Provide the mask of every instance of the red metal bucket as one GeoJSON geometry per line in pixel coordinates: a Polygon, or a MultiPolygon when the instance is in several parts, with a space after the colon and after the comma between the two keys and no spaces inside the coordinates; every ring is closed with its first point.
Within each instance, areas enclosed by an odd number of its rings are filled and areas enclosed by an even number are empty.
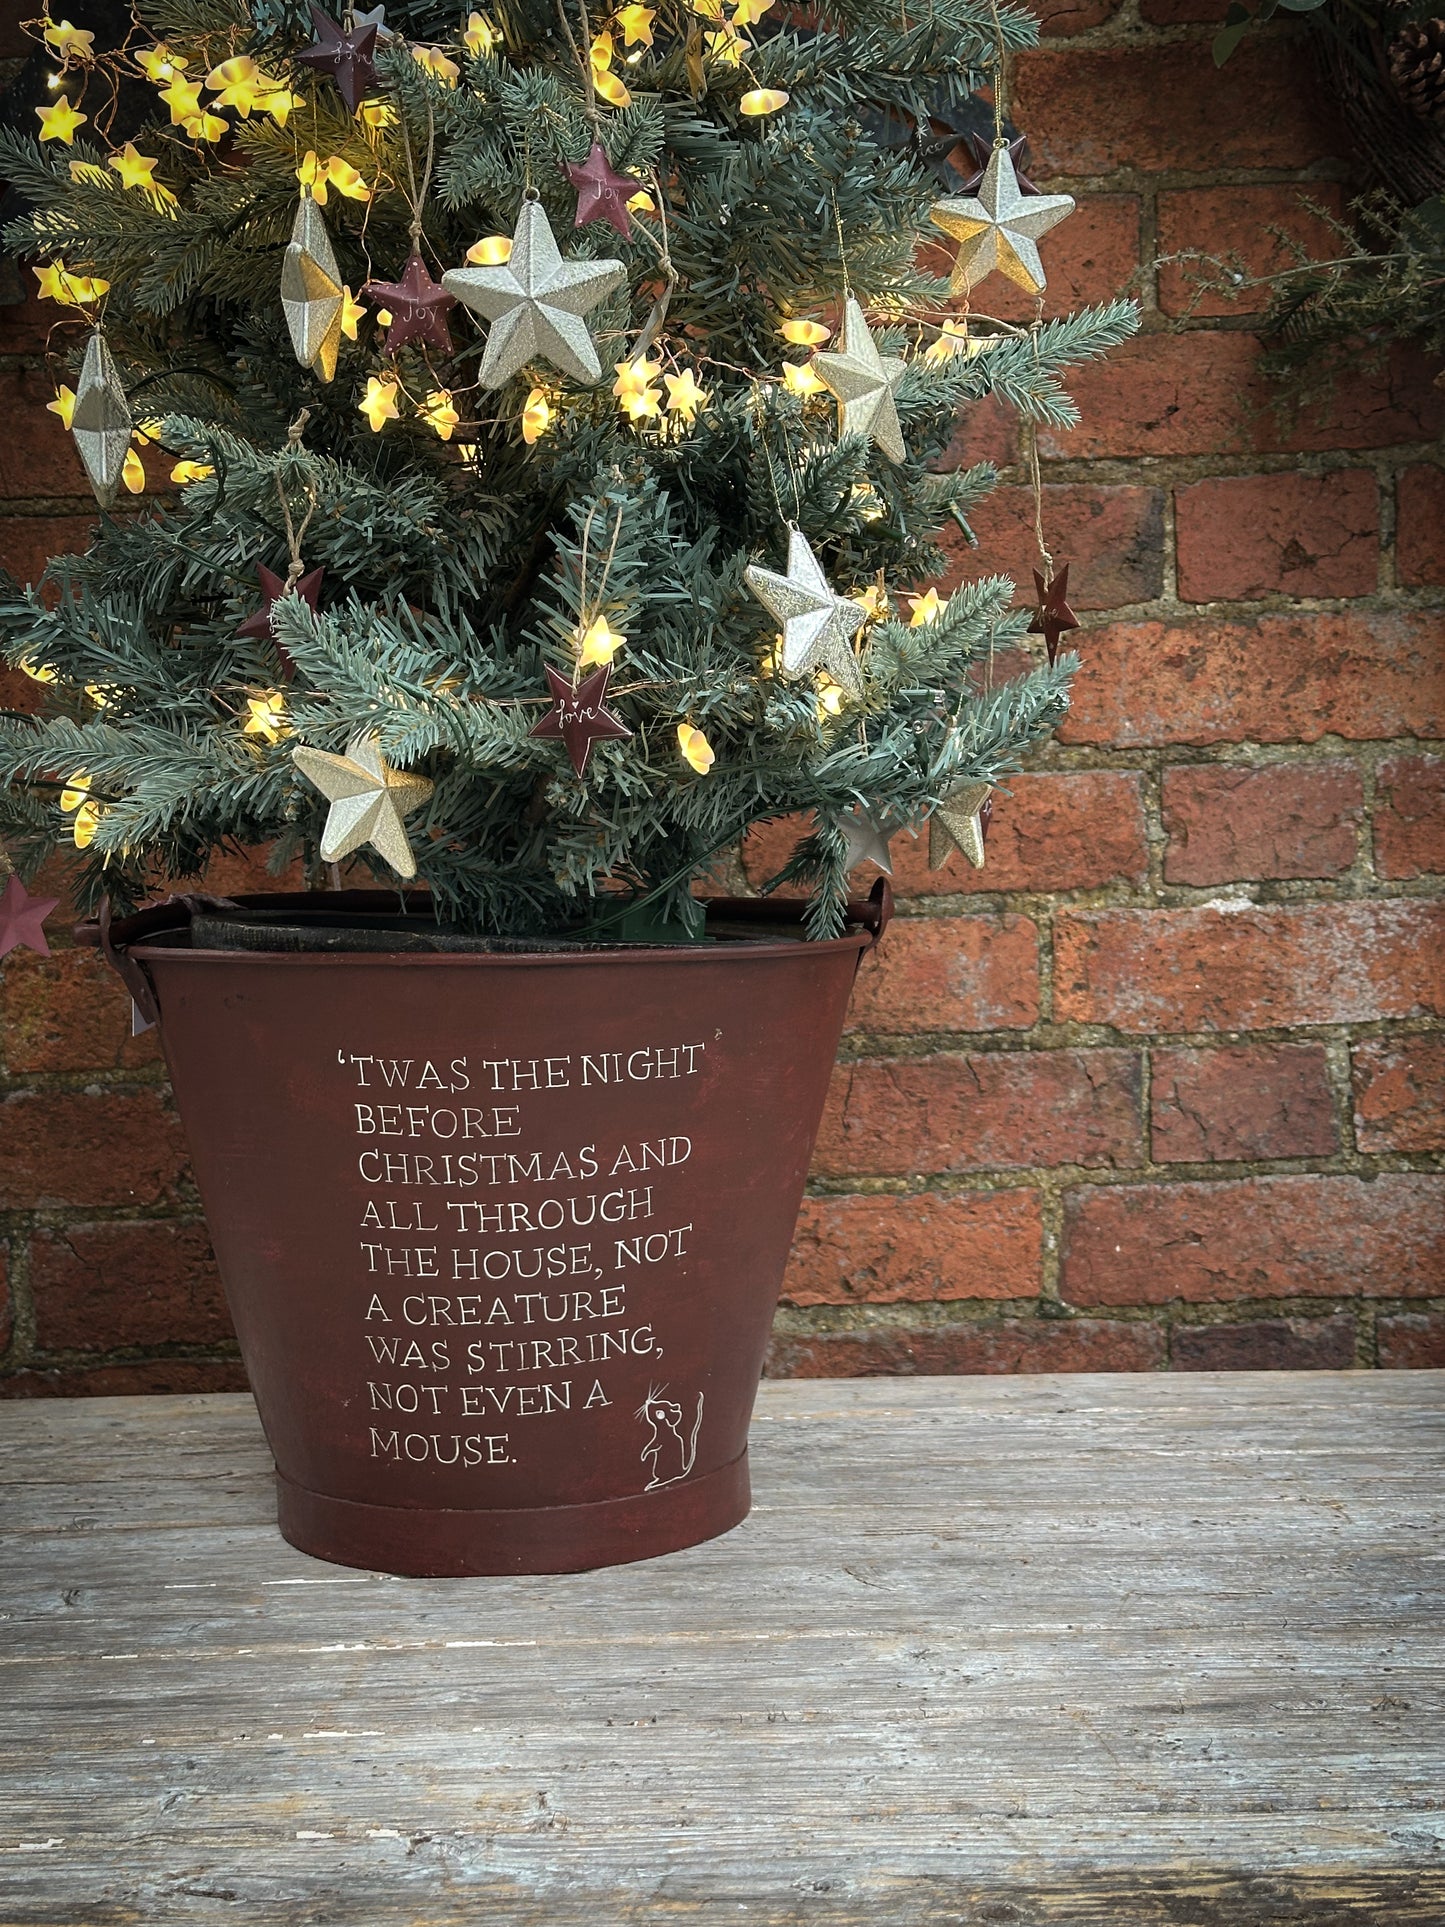
{"type": "Polygon", "coordinates": [[[788,905],[713,905],[735,938],[690,947],[481,954],[241,951],[190,948],[189,907],[178,902],[110,926],[103,945],[148,1014],[155,1011],[225,1289],[278,1475],[280,1529],[295,1546],[325,1560],[417,1576],[578,1570],[659,1555],[725,1532],[748,1512],[747,1426],[855,968],[887,918],[886,890],[843,939],[819,943],[749,931],[742,918],[788,919],[788,905]]]}

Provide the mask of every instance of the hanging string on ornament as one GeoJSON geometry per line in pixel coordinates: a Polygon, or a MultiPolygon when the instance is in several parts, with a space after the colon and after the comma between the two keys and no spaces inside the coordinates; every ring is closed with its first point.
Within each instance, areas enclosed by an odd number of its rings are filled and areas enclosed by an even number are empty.
{"type": "MultiPolygon", "coordinates": [[[[286,533],[289,560],[286,576],[280,577],[262,563],[257,565],[258,582],[262,595],[262,607],[241,623],[234,634],[240,637],[273,642],[285,681],[292,680],[296,668],[287,650],[275,635],[274,618],[277,605],[293,594],[315,613],[319,607],[319,598],[325,572],[322,566],[307,572],[301,546],[317,507],[316,492],[307,485],[308,509],[298,528],[295,522],[279,469],[273,479],[286,533]]],[[[304,407],[287,429],[286,450],[298,449],[311,411],[304,407]]]]}
{"type": "Polygon", "coordinates": [[[97,325],[86,346],[70,416],[70,430],[99,505],[106,510],[113,505],[123,474],[133,434],[133,416],[102,329],[97,325]]]}
{"type": "Polygon", "coordinates": [[[591,665],[610,665],[617,649],[627,640],[623,634],[611,630],[603,612],[606,587],[620,536],[624,513],[623,504],[618,504],[608,548],[595,592],[589,594],[588,576],[590,536],[601,498],[590,505],[584,524],[578,574],[578,616],[573,637],[579,652],[573,680],[575,685],[580,669],[591,665]]]}
{"type": "Polygon", "coordinates": [[[386,354],[396,354],[403,346],[415,342],[435,348],[441,354],[451,354],[452,344],[446,316],[456,304],[456,297],[432,279],[421,254],[423,219],[435,159],[435,119],[430,101],[427,105],[427,148],[421,183],[417,182],[410,138],[404,116],[400,124],[410,186],[410,252],[398,282],[370,281],[362,288],[363,295],[379,304],[391,317],[384,345],[386,354]]]}
{"type": "Polygon", "coordinates": [[[631,359],[635,362],[644,358],[658,337],[666,320],[672,298],[680,278],[670,253],[670,240],[668,222],[668,199],[655,172],[650,175],[653,202],[659,217],[661,233],[660,239],[652,234],[645,223],[636,230],[657,253],[659,267],[663,275],[663,283],[634,346],[631,359]]]}
{"type": "Polygon", "coordinates": [[[994,143],[978,182],[969,181],[959,194],[943,198],[929,212],[934,224],[961,242],[950,283],[953,293],[969,292],[996,269],[1027,291],[1038,295],[1047,284],[1037,240],[1065,218],[1076,205],[1069,195],[1041,195],[1031,182],[1021,183],[1015,167],[1015,154],[1023,155],[1022,139],[1011,141],[1006,131],[1006,47],[997,0],[988,0],[993,21],[995,54],[992,76],[994,143]]]}
{"type": "MultiPolygon", "coordinates": [[[[1062,635],[1081,626],[1068,603],[1069,562],[1065,561],[1057,569],[1045,536],[1043,514],[1043,490],[1036,423],[1027,424],[1028,465],[1034,512],[1034,535],[1042,567],[1032,571],[1036,590],[1036,601],[1030,625],[1030,633],[1044,636],[1049,665],[1055,664],[1062,635]]],[[[1036,354],[1039,321],[1036,316],[1034,336],[1036,354]]]]}
{"type": "MultiPolygon", "coordinates": [[[[567,42],[580,74],[584,99],[584,113],[596,129],[601,130],[602,118],[597,104],[595,71],[589,53],[584,53],[573,31],[564,0],[556,0],[557,12],[567,42]]],[[[586,0],[578,0],[583,37],[589,50],[592,44],[591,29],[587,14],[586,0]]]]}

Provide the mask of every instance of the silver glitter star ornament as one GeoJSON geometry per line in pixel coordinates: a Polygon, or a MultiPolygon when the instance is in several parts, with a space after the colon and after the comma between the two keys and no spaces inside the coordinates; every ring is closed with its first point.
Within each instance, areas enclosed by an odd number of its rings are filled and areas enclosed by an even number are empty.
{"type": "Polygon", "coordinates": [[[835,595],[805,536],[795,527],[790,533],[787,574],[782,575],[753,564],[744,571],[746,586],[783,627],[777,665],[784,677],[799,678],[816,668],[825,668],[835,681],[854,695],[862,694],[861,680],[851,641],[866,620],[866,610],[856,601],[835,595]]]}
{"type": "Polygon", "coordinates": [[[122,476],[125,459],[131,443],[133,419],[106,340],[98,328],[88,342],[77,385],[70,429],[99,504],[104,508],[112,507],[122,476]]]}
{"type": "Polygon", "coordinates": [[[984,834],[981,812],[991,793],[992,786],[988,783],[972,782],[963,784],[942,800],[929,818],[929,864],[932,869],[942,869],[955,846],[975,869],[982,869],[985,863],[984,834]]]}
{"type": "Polygon", "coordinates": [[[401,877],[415,876],[416,863],[403,822],[429,799],[434,786],[428,779],[391,767],[382,756],[376,736],[365,734],[353,738],[343,756],[299,746],[291,751],[295,767],[332,803],[321,842],[322,859],[333,863],[369,843],[401,877]]]}
{"type": "Polygon", "coordinates": [[[847,866],[850,870],[861,862],[868,861],[887,874],[892,875],[890,840],[896,827],[886,820],[880,825],[863,811],[856,809],[849,814],[832,818],[834,826],[842,832],[845,841],[847,866]]]}
{"type": "Polygon", "coordinates": [[[1007,146],[994,148],[976,196],[949,197],[933,205],[929,214],[935,224],[962,243],[951,278],[953,292],[970,291],[997,269],[1029,293],[1042,292],[1047,280],[1037,245],[1038,239],[1066,217],[1076,204],[1069,195],[1023,194],[1007,146]]]}
{"type": "Polygon", "coordinates": [[[519,212],[510,257],[504,265],[463,267],[445,273],[441,286],[492,324],[478,375],[485,388],[498,388],[533,360],[546,360],[580,383],[596,382],[602,373],[598,356],[583,317],[625,278],[626,264],[616,259],[563,259],[540,201],[525,197],[519,212]]]}
{"type": "Polygon", "coordinates": [[[900,464],[907,456],[895,403],[895,391],[907,368],[903,359],[881,356],[860,304],[850,297],[845,306],[841,352],[818,352],[813,359],[813,370],[839,400],[839,436],[860,435],[874,442],[889,459],[900,464]]]}
{"type": "Polygon", "coordinates": [[[334,376],[341,337],[344,291],[331,239],[319,207],[309,192],[304,188],[281,269],[281,299],[297,360],[328,383],[334,376]]]}

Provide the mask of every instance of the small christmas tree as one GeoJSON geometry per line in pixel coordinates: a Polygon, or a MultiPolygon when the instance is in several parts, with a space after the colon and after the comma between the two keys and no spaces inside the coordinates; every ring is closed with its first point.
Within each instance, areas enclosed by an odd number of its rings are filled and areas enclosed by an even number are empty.
{"type": "Polygon", "coordinates": [[[1036,242],[1072,205],[1021,180],[998,97],[1004,53],[1035,38],[1029,15],[991,0],[934,0],[914,17],[873,0],[837,0],[805,14],[758,0],[660,0],[590,17],[586,0],[507,0],[488,15],[412,0],[334,19],[286,0],[149,0],[125,45],[104,50],[64,21],[44,25],[59,79],[35,137],[0,137],[0,166],[29,207],[5,236],[76,325],[57,334],[58,399],[104,507],[143,476],[137,444],[162,452],[180,494],[152,512],[105,518],[88,554],[54,561],[42,589],[5,595],[0,625],[7,656],[44,684],[42,713],[0,723],[4,824],[11,861],[28,877],[57,842],[78,851],[77,897],[129,906],[229,846],[273,843],[275,868],[353,858],[385,883],[416,875],[446,920],[475,933],[696,935],[693,883],[758,821],[805,812],[815,821],[774,883],[807,883],[814,936],[839,929],[850,864],[923,824],[979,857],[980,813],[991,788],[1064,714],[1073,657],[1052,657],[1072,617],[1046,563],[1037,619],[1052,660],[1005,682],[991,665],[1030,626],[1007,578],[980,575],[944,602],[923,589],[945,566],[938,535],[993,485],[992,468],[939,469],[961,408],[994,394],[1037,424],[1073,421],[1061,374],[1133,331],[1126,302],[1019,329],[979,326],[968,292],[995,267],[1033,291],[1044,283],[1036,242]],[[946,166],[960,110],[991,80],[999,117],[972,181],[946,166]],[[951,284],[921,251],[959,242],[951,284]]]}

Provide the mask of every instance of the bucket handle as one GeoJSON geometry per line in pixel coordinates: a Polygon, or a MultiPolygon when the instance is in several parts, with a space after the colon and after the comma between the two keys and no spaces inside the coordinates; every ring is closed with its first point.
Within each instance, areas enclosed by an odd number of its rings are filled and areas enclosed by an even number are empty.
{"type": "Polygon", "coordinates": [[[98,917],[98,946],[106,962],[119,977],[129,992],[134,1006],[133,1029],[134,1035],[159,1023],[160,1013],[153,983],[143,965],[129,955],[126,949],[115,944],[112,937],[113,908],[109,895],[101,899],[98,917]]]}
{"type": "Polygon", "coordinates": [[[885,875],[879,874],[865,903],[849,905],[850,915],[871,932],[870,950],[879,943],[894,915],[895,903],[890,883],[885,875]]]}
{"type": "Polygon", "coordinates": [[[115,938],[113,904],[108,894],[101,899],[96,924],[77,927],[77,941],[94,944],[128,990],[135,1008],[133,1018],[135,1035],[160,1022],[160,1010],[154,983],[144,965],[129,953],[128,942],[145,938],[161,929],[180,925],[179,911],[191,917],[198,908],[236,908],[233,899],[193,894],[176,894],[122,921],[128,928],[118,943],[115,938]]]}

